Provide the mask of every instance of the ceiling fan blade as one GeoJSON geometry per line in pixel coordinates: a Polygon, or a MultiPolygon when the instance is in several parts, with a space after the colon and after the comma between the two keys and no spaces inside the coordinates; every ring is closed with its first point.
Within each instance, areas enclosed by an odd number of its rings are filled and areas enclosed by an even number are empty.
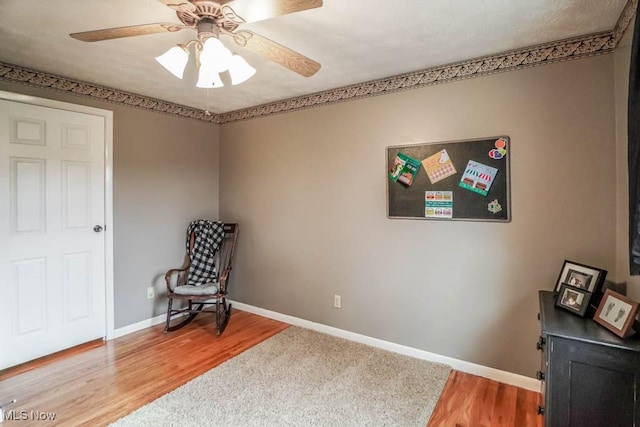
{"type": "Polygon", "coordinates": [[[242,46],[295,72],[305,77],[309,77],[315,74],[321,68],[320,64],[303,55],[255,33],[246,30],[242,30],[232,34],[236,43],[242,46]]]}
{"type": "Polygon", "coordinates": [[[256,22],[274,17],[293,13],[316,8],[323,6],[323,0],[236,0],[229,2],[224,2],[223,8],[228,7],[232,8],[234,12],[248,23],[256,22]]]}
{"type": "Polygon", "coordinates": [[[188,1],[174,0],[159,0],[159,1],[178,12],[181,12],[186,14],[197,20],[201,18],[195,13],[197,9],[196,6],[188,1]]]}
{"type": "Polygon", "coordinates": [[[152,24],[148,24],[132,26],[104,29],[70,34],[71,37],[78,40],[86,42],[92,42],[119,38],[136,36],[159,33],[166,32],[174,32],[188,27],[171,23],[156,23],[152,24]]]}
{"type": "Polygon", "coordinates": [[[181,4],[186,4],[188,5],[184,7],[190,7],[193,11],[197,8],[187,0],[158,0],[162,3],[168,6],[177,6],[181,4]]]}

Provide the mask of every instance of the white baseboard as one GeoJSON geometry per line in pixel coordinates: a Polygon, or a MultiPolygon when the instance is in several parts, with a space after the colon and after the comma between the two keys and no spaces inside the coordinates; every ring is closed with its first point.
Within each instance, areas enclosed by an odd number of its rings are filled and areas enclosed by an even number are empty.
{"type": "Polygon", "coordinates": [[[114,330],[113,336],[107,338],[107,340],[118,338],[131,333],[136,332],[155,325],[163,323],[166,321],[166,314],[162,314],[149,319],[144,320],[124,327],[119,328],[114,330]]]}
{"type": "Polygon", "coordinates": [[[536,392],[540,392],[540,382],[534,378],[524,376],[445,356],[382,340],[295,317],[234,301],[230,301],[237,309],[297,326],[346,339],[401,354],[450,366],[456,370],[475,375],[536,392]]]}
{"type": "MultiPolygon", "coordinates": [[[[303,319],[230,300],[233,305],[237,309],[297,326],[353,341],[405,355],[451,366],[453,369],[533,391],[540,392],[540,382],[536,379],[505,371],[425,351],[356,333],[303,319]]],[[[166,322],[166,313],[114,330],[113,336],[106,339],[113,339],[166,322]]]]}

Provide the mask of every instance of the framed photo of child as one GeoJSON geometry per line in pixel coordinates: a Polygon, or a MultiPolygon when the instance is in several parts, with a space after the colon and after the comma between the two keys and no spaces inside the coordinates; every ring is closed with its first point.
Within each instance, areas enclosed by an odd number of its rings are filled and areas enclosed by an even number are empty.
{"type": "Polygon", "coordinates": [[[602,269],[578,263],[573,261],[565,260],[557,281],[555,288],[555,292],[559,292],[562,284],[567,284],[575,288],[578,288],[586,291],[590,293],[594,293],[599,291],[606,278],[607,271],[602,269]]]}
{"type": "Polygon", "coordinates": [[[583,289],[577,288],[566,284],[562,284],[559,291],[556,301],[556,306],[563,308],[580,316],[584,317],[588,307],[591,297],[591,293],[583,289]]]}

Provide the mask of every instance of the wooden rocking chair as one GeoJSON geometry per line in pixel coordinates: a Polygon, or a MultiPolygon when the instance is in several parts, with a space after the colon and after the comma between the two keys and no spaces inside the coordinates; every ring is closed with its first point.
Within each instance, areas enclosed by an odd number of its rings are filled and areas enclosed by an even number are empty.
{"type": "Polygon", "coordinates": [[[194,233],[190,232],[188,250],[181,268],[168,270],[165,277],[167,287],[168,305],[165,332],[174,331],[183,327],[190,322],[200,313],[213,313],[216,317],[216,334],[220,336],[226,327],[231,315],[231,304],[227,304],[226,297],[228,291],[229,279],[239,229],[237,224],[223,224],[224,236],[214,257],[217,274],[217,281],[198,286],[187,285],[194,247],[194,233]],[[175,309],[173,305],[173,300],[187,301],[187,307],[175,309]],[[171,318],[175,316],[183,316],[186,318],[171,326],[171,318]],[[205,306],[216,306],[211,309],[206,309],[205,306]]]}

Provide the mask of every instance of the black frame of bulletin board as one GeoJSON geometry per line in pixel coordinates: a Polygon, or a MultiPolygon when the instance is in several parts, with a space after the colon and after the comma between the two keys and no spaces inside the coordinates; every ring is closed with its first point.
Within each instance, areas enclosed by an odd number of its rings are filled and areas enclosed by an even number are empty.
{"type": "Polygon", "coordinates": [[[507,135],[464,140],[422,143],[408,145],[386,146],[387,166],[387,218],[392,219],[420,219],[434,221],[451,220],[474,221],[511,222],[510,189],[510,167],[511,141],[507,135]],[[445,149],[455,169],[456,173],[432,184],[423,164],[418,170],[410,186],[391,180],[388,175],[399,152],[421,161],[445,149]],[[469,160],[498,169],[486,196],[459,186],[469,160]],[[436,217],[426,217],[425,191],[444,192],[452,192],[453,201],[452,214],[450,218],[436,217]],[[489,211],[489,205],[493,200],[498,200],[501,210],[495,212],[489,211]],[[505,140],[504,148],[501,152],[502,157],[498,154],[494,154],[498,147],[497,143],[501,139],[505,140]]]}

